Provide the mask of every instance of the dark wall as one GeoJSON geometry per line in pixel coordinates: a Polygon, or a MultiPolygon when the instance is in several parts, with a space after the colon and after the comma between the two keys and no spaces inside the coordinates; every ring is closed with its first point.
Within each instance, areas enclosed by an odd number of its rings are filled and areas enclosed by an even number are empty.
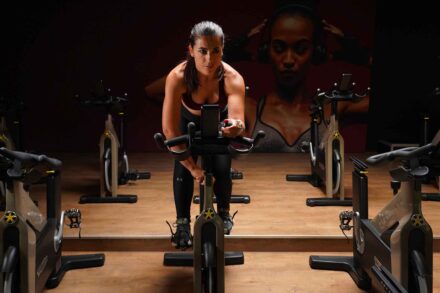
{"type": "MultiPolygon", "coordinates": [[[[238,1],[223,1],[214,7],[205,1],[158,1],[152,5],[147,1],[134,0],[128,1],[109,1],[54,0],[41,3],[15,2],[2,9],[6,26],[2,26],[7,32],[7,52],[1,54],[6,66],[2,66],[1,95],[12,96],[23,100],[26,106],[22,113],[24,148],[45,151],[97,151],[98,137],[103,127],[104,114],[102,109],[81,106],[73,97],[75,93],[88,94],[96,81],[102,79],[114,94],[128,93],[129,100],[127,122],[127,146],[130,151],[156,151],[152,137],[155,132],[160,131],[161,105],[147,100],[142,87],[165,74],[185,56],[187,36],[192,25],[201,20],[209,19],[218,22],[229,36],[236,36],[245,32],[269,16],[273,6],[270,1],[262,2],[248,0],[238,1]]],[[[372,46],[375,1],[339,1],[320,1],[320,14],[330,22],[360,37],[365,44],[372,46]]],[[[370,84],[370,71],[356,66],[339,62],[335,62],[312,69],[312,73],[315,77],[311,83],[311,88],[333,83],[343,71],[352,71],[362,87],[370,84]]],[[[254,96],[261,95],[270,83],[267,73],[267,66],[250,62],[239,62],[233,65],[242,73],[254,96]]],[[[258,47],[258,38],[252,42],[258,47]]],[[[351,140],[359,143],[359,137],[351,140]]]]}
{"type": "Polygon", "coordinates": [[[372,99],[370,105],[370,116],[368,138],[368,146],[373,149],[377,147],[377,140],[385,138],[392,141],[401,142],[419,142],[422,114],[427,113],[431,116],[431,137],[437,128],[439,130],[440,106],[440,96],[430,96],[435,87],[440,85],[440,60],[439,39],[440,20],[437,10],[431,2],[425,2],[421,5],[416,5],[412,2],[400,1],[397,6],[395,1],[379,1],[377,8],[376,19],[374,58],[372,73],[372,99]]]}

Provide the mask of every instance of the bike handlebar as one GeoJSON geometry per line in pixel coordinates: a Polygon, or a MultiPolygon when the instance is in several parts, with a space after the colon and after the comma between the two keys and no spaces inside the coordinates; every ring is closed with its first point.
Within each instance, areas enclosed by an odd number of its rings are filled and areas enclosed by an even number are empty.
{"type": "Polygon", "coordinates": [[[409,147],[392,151],[379,154],[371,156],[366,159],[367,163],[374,165],[386,160],[392,160],[396,158],[415,158],[426,155],[430,153],[437,148],[437,144],[430,143],[420,147],[409,147]]]}
{"type": "Polygon", "coordinates": [[[120,104],[128,102],[127,93],[125,93],[123,97],[107,95],[100,97],[85,99],[87,98],[81,98],[79,94],[75,94],[75,98],[79,100],[81,104],[86,105],[91,105],[100,106],[105,105],[103,106],[111,105],[120,104]]]}
{"type": "Polygon", "coordinates": [[[188,134],[182,135],[165,141],[163,134],[157,132],[154,136],[155,141],[160,149],[166,150],[182,161],[191,155],[191,149],[195,147],[200,147],[199,149],[208,153],[211,151],[213,153],[227,153],[225,152],[244,154],[249,153],[253,148],[265,135],[264,131],[259,131],[253,138],[240,136],[233,138],[229,138],[221,136],[221,132],[217,138],[211,138],[204,140],[201,136],[201,131],[195,131],[195,124],[191,122],[187,124],[188,134]],[[171,147],[181,144],[185,144],[187,145],[186,149],[176,151],[171,149],[171,147]],[[244,145],[244,148],[239,147],[244,145]],[[211,148],[207,147],[211,145],[211,148]]]}
{"type": "Polygon", "coordinates": [[[7,158],[11,160],[17,160],[23,165],[30,165],[28,164],[36,165],[44,163],[50,164],[48,165],[57,171],[62,165],[62,162],[59,160],[54,158],[48,157],[45,155],[39,155],[23,152],[10,150],[4,147],[0,147],[0,155],[7,158]]]}
{"type": "Polygon", "coordinates": [[[372,88],[368,87],[367,88],[363,93],[353,93],[351,90],[341,91],[337,89],[333,89],[329,91],[323,92],[318,89],[316,94],[315,97],[316,100],[320,100],[320,98],[324,98],[329,101],[331,102],[348,101],[358,102],[359,101],[363,98],[369,95],[371,89],[372,88]]]}

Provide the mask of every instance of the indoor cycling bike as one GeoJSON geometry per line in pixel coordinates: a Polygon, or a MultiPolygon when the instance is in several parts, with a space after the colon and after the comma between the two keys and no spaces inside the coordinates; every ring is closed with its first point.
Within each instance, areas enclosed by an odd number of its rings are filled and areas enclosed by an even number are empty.
{"type": "MultiPolygon", "coordinates": [[[[430,172],[429,173],[426,177],[425,183],[431,183],[431,182],[438,188],[439,192],[440,193],[440,155],[437,155],[433,154],[435,155],[426,156],[422,159],[423,165],[424,163],[427,167],[428,166],[430,172]]],[[[423,200],[432,201],[440,201],[440,195],[435,193],[433,194],[424,194],[423,199],[423,200]]],[[[440,140],[440,131],[439,129],[433,139],[433,141],[435,141],[440,140]]]]}
{"type": "Polygon", "coordinates": [[[118,195],[118,186],[126,184],[130,181],[142,179],[150,179],[150,172],[141,172],[133,171],[129,169],[128,157],[125,148],[125,129],[124,118],[125,112],[123,106],[128,101],[126,92],[123,97],[113,96],[110,89],[105,90],[101,80],[92,94],[93,98],[87,99],[83,99],[76,95],[76,98],[80,99],[82,104],[87,105],[103,106],[106,110],[106,118],[104,130],[100,138],[99,144],[100,154],[100,196],[95,196],[85,195],[80,197],[80,203],[133,203],[137,202],[137,195],[118,195]],[[113,122],[113,113],[116,113],[119,118],[119,124],[118,133],[115,129],[113,122]]]}
{"type": "Polygon", "coordinates": [[[322,186],[324,183],[326,197],[318,198],[308,198],[306,202],[307,206],[352,206],[351,198],[344,197],[344,141],[339,129],[339,125],[338,102],[346,101],[355,102],[366,96],[368,91],[362,94],[353,93],[354,83],[351,83],[351,74],[343,74],[339,84],[335,84],[332,90],[325,92],[318,91],[310,108],[311,112],[310,138],[310,142],[304,144],[304,150],[310,153],[311,175],[286,175],[286,181],[306,181],[316,187],[322,186]],[[331,107],[330,123],[326,121],[324,115],[324,103],[330,103],[331,107]],[[320,133],[320,125],[325,124],[325,129],[323,133],[320,133]]]}
{"type": "Polygon", "coordinates": [[[202,159],[202,166],[205,171],[205,182],[200,192],[201,196],[200,213],[195,222],[194,233],[193,252],[182,252],[166,253],[164,257],[164,266],[194,266],[194,292],[214,292],[219,293],[224,292],[224,265],[238,265],[244,263],[244,257],[242,252],[224,252],[224,229],[222,220],[213,207],[213,194],[212,156],[220,154],[241,153],[248,153],[265,133],[259,132],[255,138],[238,137],[233,139],[222,137],[220,129],[220,111],[218,105],[202,105],[201,130],[196,132],[194,123],[188,123],[188,134],[167,140],[159,132],[154,136],[159,148],[170,151],[178,160],[183,160],[192,155],[200,155],[202,159]],[[181,151],[175,151],[170,148],[180,144],[186,144],[187,148],[181,151]]]}
{"type": "MultiPolygon", "coordinates": [[[[10,115],[11,111],[14,115],[13,123],[15,132],[15,138],[18,139],[18,144],[19,146],[21,141],[20,122],[19,115],[20,111],[19,111],[22,106],[21,102],[12,101],[4,97],[0,97],[0,147],[5,147],[11,150],[15,150],[16,148],[13,137],[10,132],[7,126],[7,116],[12,116],[10,115]]],[[[4,182],[0,182],[0,211],[4,211],[5,206],[5,202],[6,190],[4,182]]]]}
{"type": "Polygon", "coordinates": [[[436,141],[421,147],[411,147],[397,150],[369,157],[366,162],[373,164],[396,158],[403,159],[401,166],[390,171],[392,178],[397,181],[403,183],[401,187],[386,206],[372,219],[368,219],[368,187],[367,166],[360,160],[353,158],[355,168],[352,175],[353,181],[353,211],[345,211],[340,214],[340,227],[342,231],[353,229],[353,256],[310,256],[310,266],[314,269],[342,271],[348,272],[356,284],[360,289],[384,292],[433,292],[433,234],[430,226],[423,215],[421,206],[422,196],[421,188],[423,179],[429,172],[429,168],[421,163],[421,157],[432,154],[439,155],[440,137],[436,141]],[[354,225],[349,225],[352,220],[354,225]]]}
{"type": "Polygon", "coordinates": [[[0,293],[41,293],[45,288],[56,288],[67,270],[102,266],[104,262],[104,254],[70,256],[62,256],[62,246],[64,222],[65,217],[69,218],[71,228],[80,228],[81,220],[81,213],[77,208],[61,212],[60,161],[46,156],[8,150],[0,147],[0,177],[6,184],[6,209],[0,221],[0,258],[1,262],[0,285],[0,293]],[[29,196],[29,190],[33,183],[41,182],[43,178],[46,184],[46,201],[47,208],[45,217],[29,196]]]}

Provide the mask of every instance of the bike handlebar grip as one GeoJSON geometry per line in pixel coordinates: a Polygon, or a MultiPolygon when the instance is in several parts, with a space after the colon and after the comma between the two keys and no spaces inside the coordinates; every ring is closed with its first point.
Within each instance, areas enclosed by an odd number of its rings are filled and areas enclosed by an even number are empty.
{"type": "Polygon", "coordinates": [[[254,140],[253,143],[255,145],[257,145],[260,140],[265,137],[265,132],[263,130],[259,130],[256,135],[253,139],[254,140]]]}
{"type": "Polygon", "coordinates": [[[124,97],[118,97],[120,96],[115,97],[116,104],[117,103],[122,102],[126,103],[124,102],[128,102],[128,94],[126,93],[125,92],[124,97]]]}
{"type": "Polygon", "coordinates": [[[258,142],[259,140],[265,136],[265,132],[261,130],[257,132],[257,133],[253,138],[245,137],[241,137],[241,136],[233,138],[232,141],[239,144],[239,145],[243,145],[247,147],[248,148],[240,148],[236,147],[232,144],[231,143],[228,147],[229,152],[233,155],[237,153],[244,154],[249,153],[252,149],[258,142]]]}
{"type": "Polygon", "coordinates": [[[388,160],[392,160],[399,156],[400,157],[404,157],[401,155],[408,151],[413,150],[418,147],[408,147],[406,148],[405,148],[393,151],[383,153],[371,156],[366,159],[366,162],[372,165],[374,165],[383,161],[388,160]]]}
{"type": "Polygon", "coordinates": [[[233,145],[235,144],[229,144],[228,146],[228,150],[230,154],[234,157],[237,153],[240,154],[247,154],[252,149],[253,145],[253,140],[252,138],[237,136],[239,137],[232,138],[231,141],[239,145],[238,147],[233,145]],[[245,148],[241,148],[239,146],[241,146],[245,146],[245,148]]]}
{"type": "Polygon", "coordinates": [[[53,158],[48,157],[45,155],[37,155],[24,152],[14,151],[12,151],[6,148],[2,147],[1,149],[0,147],[0,154],[8,158],[12,159],[16,159],[23,162],[28,162],[32,161],[37,162],[46,162],[56,169],[60,168],[62,166],[62,162],[60,160],[53,158]]]}
{"type": "Polygon", "coordinates": [[[39,162],[46,162],[50,165],[56,169],[58,169],[62,166],[62,162],[59,160],[54,158],[48,157],[45,155],[40,155],[39,158],[40,159],[39,162]]]}
{"type": "Polygon", "coordinates": [[[189,135],[188,140],[189,140],[195,137],[196,130],[196,126],[194,122],[189,122],[187,126],[188,134],[189,135]]]}
{"type": "Polygon", "coordinates": [[[237,136],[237,137],[231,139],[232,141],[242,145],[246,145],[250,147],[251,147],[254,141],[252,138],[246,137],[237,136]]]}
{"type": "Polygon", "coordinates": [[[355,93],[354,96],[353,100],[354,102],[358,102],[369,95],[371,91],[371,87],[367,87],[367,89],[361,94],[359,94],[355,93]]]}
{"type": "Polygon", "coordinates": [[[394,158],[391,153],[393,152],[385,152],[387,153],[383,153],[371,156],[366,159],[366,162],[369,164],[374,165],[385,160],[390,159],[390,160],[394,158]]]}
{"type": "Polygon", "coordinates": [[[156,133],[155,135],[154,133],[154,138],[159,149],[166,150],[166,147],[163,136],[161,133],[156,133]]]}
{"type": "Polygon", "coordinates": [[[184,143],[189,143],[189,136],[187,135],[184,135],[180,136],[164,141],[165,146],[170,147],[178,145],[184,143]]]}
{"type": "Polygon", "coordinates": [[[436,148],[436,145],[430,143],[420,147],[413,147],[411,151],[411,148],[407,148],[401,150],[397,150],[395,156],[398,157],[408,158],[413,157],[417,157],[429,154],[430,152],[436,148]],[[401,153],[398,151],[402,151],[401,153]]]}
{"type": "Polygon", "coordinates": [[[435,148],[435,145],[434,145],[430,143],[421,147],[409,147],[397,150],[384,153],[371,156],[366,159],[367,163],[374,165],[385,160],[391,160],[395,158],[408,158],[421,156],[427,154],[435,148]]]}

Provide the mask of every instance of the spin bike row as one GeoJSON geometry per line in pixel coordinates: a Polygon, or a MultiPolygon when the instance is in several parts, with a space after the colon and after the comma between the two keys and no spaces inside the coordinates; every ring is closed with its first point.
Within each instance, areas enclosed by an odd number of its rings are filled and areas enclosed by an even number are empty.
{"type": "MultiPolygon", "coordinates": [[[[0,282],[0,293],[25,292],[43,292],[44,288],[56,288],[68,270],[103,266],[105,259],[104,254],[69,256],[62,255],[63,230],[65,225],[81,229],[82,218],[80,209],[61,210],[61,193],[60,180],[62,163],[57,159],[38,154],[16,151],[12,139],[7,130],[5,121],[1,118],[0,155],[0,175],[2,214],[0,221],[0,255],[1,265],[0,282]],[[46,215],[40,209],[37,202],[30,197],[30,188],[37,184],[44,184],[46,188],[46,215]]],[[[98,203],[136,203],[137,195],[118,195],[118,187],[130,181],[150,178],[150,173],[133,171],[128,168],[128,160],[124,146],[124,119],[125,111],[124,107],[127,102],[127,93],[123,97],[111,95],[111,89],[105,89],[101,80],[92,93],[92,98],[83,98],[78,95],[74,96],[84,105],[90,105],[105,108],[106,116],[104,131],[99,140],[100,158],[100,195],[85,195],[80,198],[79,204],[98,203]],[[116,112],[119,118],[119,132],[115,130],[113,116],[116,112]]],[[[200,204],[204,207],[209,207],[207,223],[202,230],[211,233],[208,239],[204,236],[204,244],[198,248],[205,250],[205,260],[191,257],[189,261],[204,268],[208,265],[210,274],[207,282],[204,274],[199,277],[209,292],[220,292],[224,283],[218,280],[223,278],[220,263],[223,256],[223,248],[219,249],[219,245],[223,246],[223,222],[215,212],[212,203],[216,200],[212,190],[213,184],[212,176],[204,186],[210,186],[210,193],[201,190],[200,204]],[[209,263],[205,262],[208,256],[209,263]]],[[[237,153],[247,153],[253,146],[253,139],[237,138],[236,141],[248,149],[236,149],[237,153]]],[[[226,257],[234,264],[243,263],[243,253],[225,253],[226,257]]],[[[228,140],[223,140],[223,151],[214,146],[213,152],[229,153],[228,140]]],[[[232,202],[250,203],[249,196],[237,196],[232,202]]],[[[240,173],[231,171],[231,176],[241,180],[240,173]]],[[[208,127],[211,132],[218,124],[212,124],[208,127]]],[[[209,117],[216,117],[211,110],[209,117]]]]}
{"type": "MultiPolygon", "coordinates": [[[[301,175],[291,174],[286,175],[286,181],[303,181],[308,182],[315,187],[322,187],[325,193],[325,197],[313,198],[309,198],[305,201],[307,206],[352,206],[352,199],[345,196],[344,171],[344,140],[342,135],[339,130],[339,123],[338,102],[348,102],[357,103],[368,95],[370,90],[369,88],[363,93],[354,93],[355,82],[351,82],[352,74],[344,73],[339,83],[334,83],[330,90],[326,91],[317,90],[310,108],[310,141],[303,142],[302,150],[309,153],[311,170],[310,174],[301,175]],[[324,108],[326,104],[330,104],[330,119],[327,120],[324,114],[324,108]],[[325,125],[322,131],[320,125],[325,125]]],[[[440,173],[440,160],[429,157],[423,163],[431,166],[431,170],[424,181],[432,181],[440,187],[439,183],[440,173]]],[[[422,199],[433,201],[440,201],[440,197],[433,195],[426,195],[422,199]]],[[[393,186],[399,183],[395,182],[393,186]]]]}
{"type": "MultiPolygon", "coordinates": [[[[103,254],[68,256],[62,256],[62,246],[64,225],[74,228],[81,228],[81,212],[77,209],[61,210],[61,189],[60,185],[61,161],[42,155],[10,150],[1,146],[0,151],[0,179],[5,188],[5,209],[0,222],[0,256],[1,262],[0,285],[0,293],[25,292],[43,292],[44,288],[57,288],[67,270],[104,266],[105,257],[103,254]],[[46,187],[47,216],[42,212],[37,203],[31,199],[29,192],[32,185],[44,183],[46,187]],[[65,222],[66,217],[70,223],[65,222]]],[[[160,146],[166,148],[183,142],[190,146],[186,151],[173,154],[180,158],[196,154],[202,155],[206,175],[204,187],[200,192],[201,214],[195,223],[194,248],[192,253],[165,254],[164,265],[189,265],[194,267],[195,292],[224,292],[224,264],[243,264],[244,258],[242,252],[224,252],[224,233],[223,222],[216,212],[213,206],[214,201],[211,156],[216,154],[241,153],[248,153],[264,134],[260,132],[254,139],[242,137],[232,139],[222,138],[218,128],[220,113],[218,105],[206,105],[208,113],[202,110],[202,119],[206,122],[201,131],[196,131],[193,123],[188,126],[188,135],[165,141],[159,133],[154,137],[160,146]],[[236,145],[232,145],[232,140],[236,145]]]]}
{"type": "MultiPolygon", "coordinates": [[[[423,215],[421,203],[423,199],[438,198],[439,194],[424,194],[421,190],[422,182],[436,174],[440,157],[440,131],[430,143],[421,147],[411,147],[369,157],[366,162],[373,165],[394,159],[401,159],[401,166],[390,171],[393,182],[394,197],[390,191],[390,202],[372,219],[368,219],[368,165],[356,158],[352,158],[354,169],[352,177],[353,185],[352,210],[341,212],[339,216],[341,231],[353,230],[353,257],[310,256],[311,269],[344,271],[348,273],[360,289],[383,292],[432,292],[433,266],[432,230],[423,215]]],[[[57,287],[66,270],[102,266],[105,258],[103,254],[69,257],[61,256],[64,220],[67,216],[70,228],[81,228],[81,212],[77,209],[61,211],[60,180],[61,162],[54,158],[0,148],[0,178],[5,188],[5,211],[0,223],[1,242],[0,246],[1,272],[1,293],[12,292],[42,292],[44,287],[50,288],[57,287]],[[29,187],[42,181],[47,187],[47,216],[45,217],[29,196],[29,187]]],[[[164,266],[193,266],[194,292],[224,292],[225,284],[224,266],[244,264],[243,252],[225,252],[223,222],[214,209],[214,200],[212,167],[212,156],[220,154],[239,155],[249,153],[260,139],[264,139],[264,132],[258,132],[254,138],[241,137],[233,138],[223,137],[221,131],[220,110],[217,105],[203,105],[200,129],[195,129],[195,124],[189,123],[187,134],[167,140],[159,133],[154,137],[159,147],[168,151],[179,160],[195,155],[201,156],[206,176],[204,185],[200,185],[200,212],[194,226],[194,238],[192,251],[164,253],[164,266]],[[188,147],[180,151],[173,151],[172,146],[183,144],[188,147]]],[[[312,175],[306,178],[312,183],[319,178],[323,184],[331,184],[331,197],[341,184],[342,176],[332,175],[343,170],[340,151],[344,149],[342,136],[326,134],[336,139],[338,143],[319,144],[319,137],[307,146],[311,154],[312,175]],[[331,180],[313,169],[321,154],[332,168],[331,180]],[[331,160],[325,159],[326,149],[319,150],[322,145],[332,145],[331,160]],[[334,160],[341,165],[333,169],[334,160]]],[[[337,132],[337,102],[343,100],[357,100],[366,94],[354,95],[349,75],[344,75],[340,83],[334,85],[331,91],[318,93],[311,109],[312,126],[327,100],[332,104],[332,120],[337,132]]],[[[127,176],[127,171],[112,176],[111,165],[121,159],[110,156],[110,162],[101,161],[101,186],[105,191],[100,197],[119,198],[108,191],[119,175],[127,176]]],[[[113,106],[116,99],[120,105],[121,98],[115,98],[98,85],[96,97],[108,108],[113,106]]],[[[114,137],[111,125],[112,117],[107,115],[104,139],[114,137]]],[[[111,148],[110,140],[110,153],[119,153],[119,149],[111,148]]],[[[330,201],[341,201],[341,196],[330,201]]],[[[100,152],[104,159],[106,152],[100,152]]],[[[121,202],[134,203],[130,200],[121,202]]]]}
{"type": "MultiPolygon", "coordinates": [[[[423,194],[421,190],[422,182],[433,173],[430,167],[438,167],[440,156],[440,130],[432,142],[420,147],[412,147],[368,157],[367,162],[372,165],[395,159],[401,159],[401,166],[389,171],[393,181],[393,196],[390,191],[390,202],[372,219],[368,219],[368,165],[353,156],[354,171],[352,176],[353,186],[353,210],[340,212],[339,219],[342,232],[353,229],[353,257],[311,256],[309,261],[311,269],[342,271],[347,272],[360,289],[377,292],[432,292],[433,284],[433,236],[431,228],[423,216],[421,201],[429,196],[439,197],[440,194],[423,194]]],[[[210,156],[216,154],[249,152],[259,139],[264,139],[264,133],[258,133],[256,137],[231,139],[223,138],[219,132],[219,108],[214,105],[206,105],[202,107],[201,130],[196,132],[194,124],[188,124],[188,134],[167,140],[159,133],[154,136],[160,148],[167,150],[180,160],[196,154],[202,156],[202,165],[206,173],[206,183],[200,190],[203,202],[194,227],[194,248],[192,252],[165,253],[164,266],[192,266],[194,277],[194,292],[224,292],[225,277],[224,272],[224,265],[244,264],[243,252],[224,252],[224,241],[222,222],[213,208],[213,194],[210,156]],[[180,144],[188,145],[185,150],[173,151],[171,147],[180,144]]],[[[341,85],[336,85],[332,93],[342,99],[348,99],[340,95],[351,95],[349,90],[341,90],[341,85]]]]}
{"type": "MultiPolygon", "coordinates": [[[[148,179],[152,178],[150,172],[134,170],[130,169],[128,157],[125,146],[126,144],[126,129],[125,118],[127,114],[128,94],[118,95],[114,95],[110,88],[105,87],[101,79],[96,84],[89,97],[84,97],[79,94],[73,96],[81,105],[103,109],[106,116],[104,123],[103,131],[99,138],[100,179],[100,193],[97,195],[84,195],[80,197],[80,204],[99,203],[137,203],[137,195],[131,194],[118,194],[119,186],[135,181],[148,179]],[[115,122],[119,123],[115,128],[115,122]]],[[[231,197],[231,203],[249,203],[251,198],[247,195],[237,195],[231,197]]],[[[244,175],[240,172],[231,169],[231,175],[232,179],[242,179],[244,175]]],[[[199,202],[199,198],[195,195],[194,200],[195,204],[199,202]]]]}
{"type": "Polygon", "coordinates": [[[339,219],[342,232],[353,229],[353,255],[349,257],[331,256],[310,256],[309,262],[311,269],[322,270],[344,271],[348,273],[358,287],[363,290],[378,292],[433,292],[433,233],[422,212],[422,200],[440,201],[440,193],[427,194],[422,192],[422,183],[438,179],[440,163],[440,129],[436,134],[432,142],[420,147],[409,147],[372,156],[365,160],[371,165],[395,159],[401,159],[401,166],[390,171],[393,194],[388,203],[372,219],[368,219],[368,165],[353,156],[352,188],[353,194],[352,198],[345,197],[343,180],[344,168],[344,141],[338,130],[337,102],[342,101],[356,102],[367,94],[353,94],[354,83],[350,84],[351,74],[343,74],[340,83],[335,83],[331,90],[317,93],[311,108],[311,141],[303,147],[310,152],[311,175],[286,175],[287,181],[307,181],[314,186],[325,186],[326,198],[310,198],[305,202],[309,206],[353,206],[352,210],[340,212],[339,219]],[[331,104],[331,112],[330,123],[326,122],[323,113],[323,105],[325,101],[331,104]],[[327,127],[323,135],[318,135],[318,123],[325,123],[327,127]]]}
{"type": "MultiPolygon", "coordinates": [[[[46,288],[50,289],[58,286],[66,272],[70,270],[103,266],[105,261],[104,254],[66,256],[62,255],[64,226],[79,229],[80,239],[82,218],[80,209],[74,208],[62,211],[61,206],[61,161],[39,154],[16,151],[14,142],[6,126],[5,114],[10,105],[4,105],[0,100],[0,204],[2,215],[0,221],[0,260],[1,264],[0,281],[0,293],[41,293],[46,288]],[[46,214],[41,210],[37,202],[30,197],[30,189],[36,184],[45,186],[46,192],[45,200],[46,206],[46,214]]],[[[124,106],[127,101],[127,95],[120,97],[111,95],[111,89],[105,89],[100,80],[92,93],[93,99],[80,99],[82,104],[104,107],[107,115],[104,130],[99,140],[100,152],[100,195],[82,196],[79,203],[136,203],[137,195],[117,195],[118,187],[130,181],[150,178],[150,173],[129,170],[125,148],[124,123],[124,106]],[[116,132],[113,123],[113,112],[119,116],[119,132],[116,132]]]]}
{"type": "MultiPolygon", "coordinates": [[[[353,230],[353,257],[310,256],[310,265],[312,269],[347,271],[360,289],[384,292],[432,292],[432,231],[422,214],[421,203],[422,198],[421,185],[423,178],[429,174],[429,168],[423,164],[428,158],[439,159],[440,133],[431,143],[421,147],[414,147],[376,155],[366,159],[369,164],[376,164],[382,161],[399,158],[403,160],[400,167],[390,171],[391,176],[403,185],[395,188],[395,194],[388,205],[372,219],[368,219],[368,190],[367,165],[358,159],[353,158],[355,169],[353,173],[353,210],[342,212],[340,216],[342,230],[353,230]]],[[[44,156],[13,151],[0,148],[0,177],[7,185],[6,211],[0,225],[2,236],[0,255],[2,261],[1,292],[41,292],[44,286],[50,288],[57,287],[66,270],[102,266],[104,262],[104,254],[71,257],[61,256],[62,244],[62,230],[65,216],[70,220],[69,226],[78,228],[81,224],[81,213],[75,209],[60,211],[61,201],[59,184],[61,161],[44,156]],[[47,185],[47,220],[29,196],[29,186],[43,179],[47,185]]],[[[222,222],[213,209],[212,175],[208,172],[202,194],[203,209],[196,222],[194,248],[192,253],[165,254],[164,265],[194,266],[194,292],[224,292],[224,264],[243,264],[243,254],[238,252],[224,252],[222,222]]],[[[194,124],[188,124],[188,135],[166,141],[159,133],[154,136],[160,146],[168,148],[176,144],[185,143],[191,147],[178,153],[171,151],[175,156],[182,158],[198,150],[206,161],[205,165],[206,171],[210,170],[209,155],[213,153],[235,152],[246,153],[264,136],[260,133],[256,138],[236,138],[232,147],[226,138],[207,135],[207,131],[195,131],[194,124]]]]}

